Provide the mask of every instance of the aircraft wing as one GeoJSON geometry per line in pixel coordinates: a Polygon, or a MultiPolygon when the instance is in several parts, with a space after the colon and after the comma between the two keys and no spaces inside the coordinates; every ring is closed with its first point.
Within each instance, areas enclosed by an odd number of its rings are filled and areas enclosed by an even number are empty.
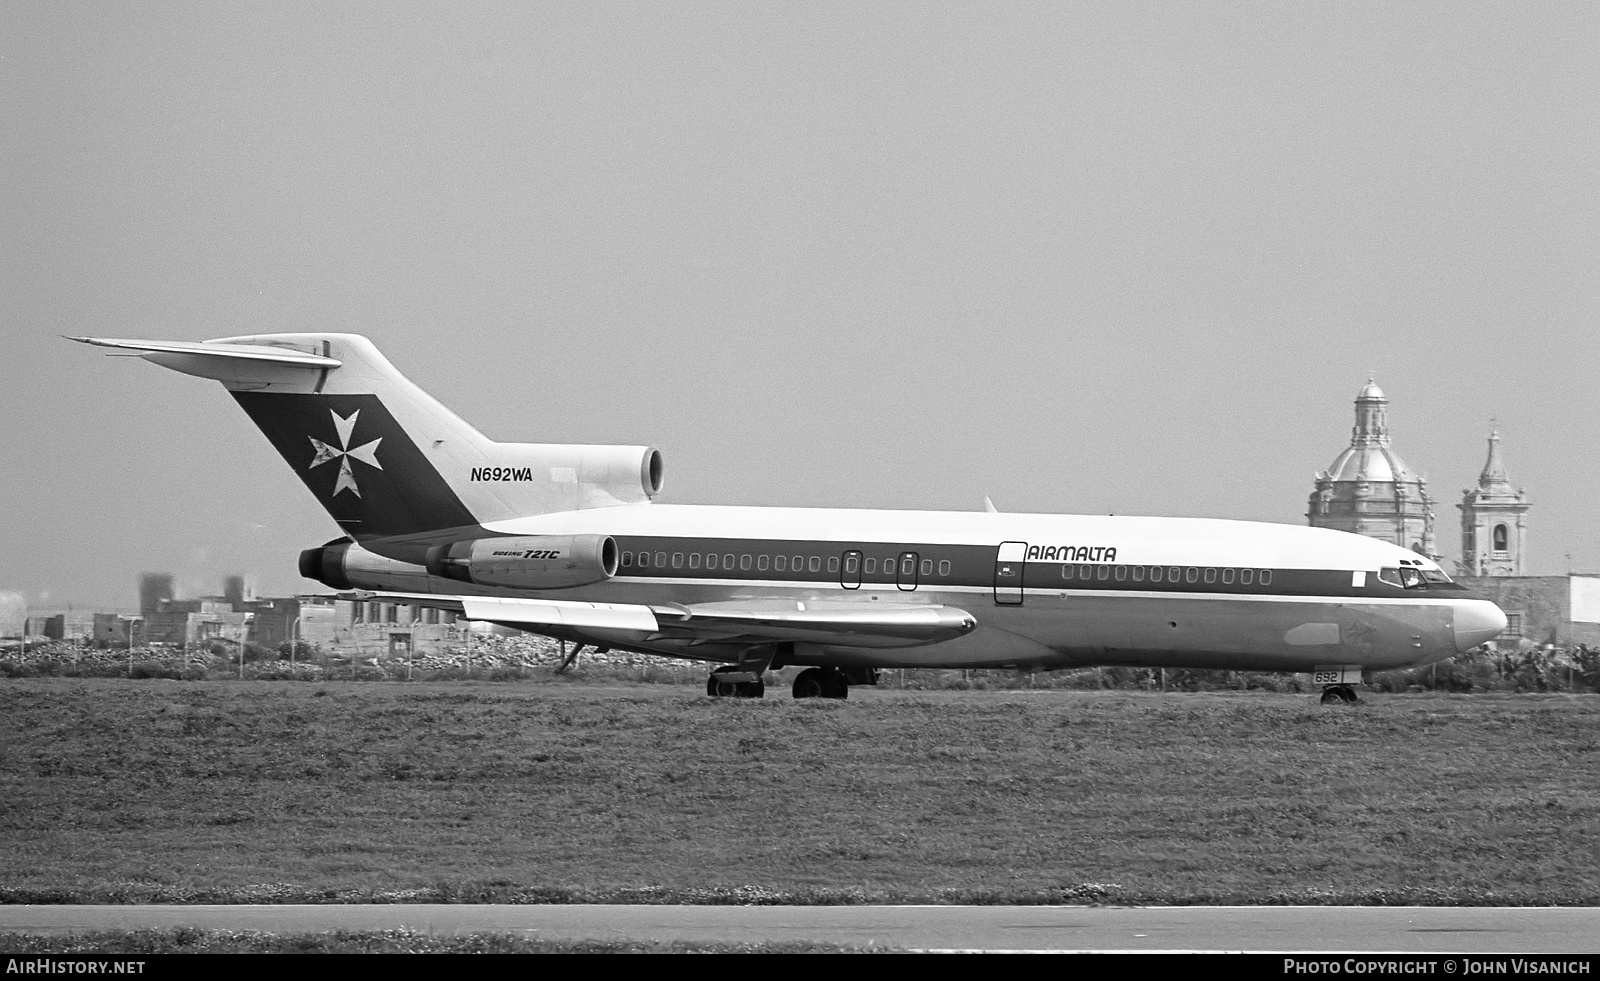
{"type": "Polygon", "coordinates": [[[693,646],[801,642],[863,647],[912,647],[950,639],[976,629],[976,619],[964,610],[949,606],[786,601],[742,601],[684,605],[613,604],[556,600],[357,591],[348,597],[359,600],[408,604],[457,611],[469,618],[513,626],[538,633],[546,629],[636,631],[645,635],[640,642],[659,640],[687,641],[693,646]]]}
{"type": "Polygon", "coordinates": [[[576,629],[632,630],[653,633],[658,630],[657,620],[649,607],[638,605],[491,597],[357,591],[345,596],[360,601],[394,603],[450,610],[463,614],[468,619],[505,624],[539,632],[540,627],[564,627],[576,629]]]}
{"type": "Polygon", "coordinates": [[[754,643],[791,641],[861,647],[911,647],[948,640],[976,628],[976,619],[964,610],[947,606],[788,601],[737,601],[675,606],[654,606],[662,637],[686,637],[696,643],[754,643]]]}

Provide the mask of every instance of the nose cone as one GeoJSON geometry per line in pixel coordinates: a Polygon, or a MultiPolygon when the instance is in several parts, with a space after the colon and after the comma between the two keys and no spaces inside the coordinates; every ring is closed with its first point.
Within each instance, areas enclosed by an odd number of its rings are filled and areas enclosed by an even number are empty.
{"type": "Polygon", "coordinates": [[[1464,601],[1454,604],[1454,625],[1455,643],[1458,650],[1463,652],[1493,639],[1501,634],[1507,626],[1506,616],[1496,605],[1487,601],[1464,601]]]}

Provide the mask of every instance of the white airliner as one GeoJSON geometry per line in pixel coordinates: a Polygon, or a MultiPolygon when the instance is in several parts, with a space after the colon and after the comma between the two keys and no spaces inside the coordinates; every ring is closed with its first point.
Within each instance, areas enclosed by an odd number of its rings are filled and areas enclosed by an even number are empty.
{"type": "Polygon", "coordinates": [[[399,373],[365,337],[308,333],[243,336],[196,343],[74,337],[86,343],[134,351],[165,368],[222,381],[347,536],[301,553],[302,575],[356,595],[432,607],[604,649],[626,649],[717,664],[706,685],[710,695],[760,697],[766,670],[797,664],[794,697],[845,698],[850,685],[874,684],[879,669],[917,667],[1041,670],[1098,665],[1308,672],[1324,687],[1323,701],[1353,701],[1362,672],[1425,664],[1474,647],[1502,633],[1507,619],[1494,604],[1470,598],[1429,559],[1391,544],[1332,530],[1225,520],[960,512],[687,506],[650,503],[662,485],[662,455],[650,447],[491,442],[399,373]]]}

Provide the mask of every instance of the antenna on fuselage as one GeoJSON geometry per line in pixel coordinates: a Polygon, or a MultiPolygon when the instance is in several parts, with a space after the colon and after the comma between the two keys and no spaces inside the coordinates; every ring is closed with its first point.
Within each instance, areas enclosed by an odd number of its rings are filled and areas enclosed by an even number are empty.
{"type": "Polygon", "coordinates": [[[983,500],[983,507],[985,512],[992,513],[999,513],[992,501],[988,496],[985,496],[983,500]]]}

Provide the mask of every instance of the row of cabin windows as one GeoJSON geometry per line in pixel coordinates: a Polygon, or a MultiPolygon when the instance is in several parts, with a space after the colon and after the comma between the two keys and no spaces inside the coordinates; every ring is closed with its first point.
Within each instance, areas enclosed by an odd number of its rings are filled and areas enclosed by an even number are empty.
{"type": "Polygon", "coordinates": [[[1179,567],[1111,565],[1068,564],[1061,566],[1061,577],[1066,580],[1106,580],[1159,583],[1214,583],[1250,585],[1269,585],[1272,580],[1272,570],[1262,570],[1206,567],[1179,567]]]}
{"type": "MultiPolygon", "coordinates": [[[[627,569],[689,570],[758,572],[821,573],[825,564],[828,575],[838,575],[841,558],[798,555],[687,553],[659,551],[634,553],[625,551],[621,557],[621,567],[627,569]]],[[[912,552],[899,557],[900,576],[912,576],[918,571],[918,561],[912,552]]],[[[886,557],[881,560],[882,574],[888,576],[896,575],[897,558],[886,557]]],[[[877,575],[880,559],[868,556],[862,563],[865,575],[877,575]]],[[[856,575],[859,552],[846,555],[846,574],[856,575]]],[[[925,577],[934,575],[935,561],[930,559],[920,559],[920,574],[925,577]]],[[[937,563],[938,576],[949,577],[952,567],[950,561],[942,560],[937,563]]]]}

